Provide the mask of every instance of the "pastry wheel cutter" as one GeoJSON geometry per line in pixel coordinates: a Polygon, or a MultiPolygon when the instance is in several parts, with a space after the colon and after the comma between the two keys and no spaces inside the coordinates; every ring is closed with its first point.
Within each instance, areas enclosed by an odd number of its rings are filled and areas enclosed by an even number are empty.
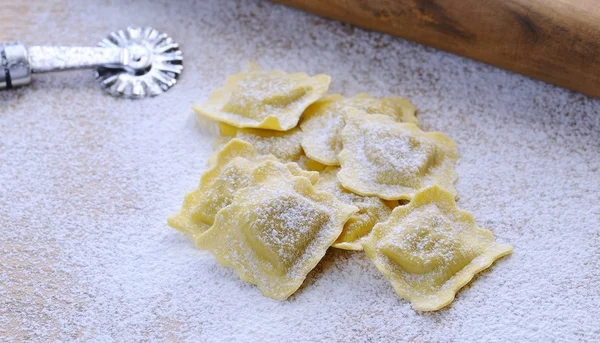
{"type": "Polygon", "coordinates": [[[183,57],[178,45],[167,35],[149,27],[143,28],[130,28],[114,32],[100,42],[97,47],[35,46],[27,47],[20,43],[0,43],[0,89],[8,89],[29,84],[32,78],[32,74],[75,69],[95,69],[97,78],[103,88],[112,95],[128,98],[142,98],[159,95],[175,85],[183,69],[183,57]]]}

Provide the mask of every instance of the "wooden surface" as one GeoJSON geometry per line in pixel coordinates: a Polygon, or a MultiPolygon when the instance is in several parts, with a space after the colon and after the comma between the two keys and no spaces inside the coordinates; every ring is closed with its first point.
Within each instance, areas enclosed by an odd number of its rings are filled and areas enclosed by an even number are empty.
{"type": "Polygon", "coordinates": [[[384,0],[275,0],[280,3],[366,28],[388,33],[507,69],[596,97],[600,97],[600,1],[596,0],[384,0]]]}

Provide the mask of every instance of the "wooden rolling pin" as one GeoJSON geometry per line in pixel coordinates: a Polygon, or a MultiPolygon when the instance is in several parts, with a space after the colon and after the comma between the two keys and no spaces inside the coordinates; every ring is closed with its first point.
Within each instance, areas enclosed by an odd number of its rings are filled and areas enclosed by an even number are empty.
{"type": "Polygon", "coordinates": [[[520,73],[538,79],[600,98],[600,0],[274,0],[277,2],[365,28],[388,33],[520,73]]]}

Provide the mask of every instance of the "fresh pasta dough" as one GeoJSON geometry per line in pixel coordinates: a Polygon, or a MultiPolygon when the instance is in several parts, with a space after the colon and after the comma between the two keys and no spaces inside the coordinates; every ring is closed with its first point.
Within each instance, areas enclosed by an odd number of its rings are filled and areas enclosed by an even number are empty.
{"type": "Polygon", "coordinates": [[[387,221],[376,225],[369,236],[363,242],[363,246],[368,256],[391,283],[398,295],[410,301],[415,310],[428,311],[437,310],[451,303],[457,291],[470,281],[477,273],[489,267],[495,260],[512,252],[512,246],[496,243],[491,231],[478,227],[470,213],[457,209],[453,194],[434,186],[418,192],[408,205],[395,208],[387,221]]]}
{"type": "Polygon", "coordinates": [[[319,190],[333,194],[339,200],[346,204],[353,205],[360,209],[354,214],[353,214],[345,224],[341,234],[332,246],[338,248],[348,250],[362,250],[361,239],[369,234],[374,225],[379,222],[385,221],[391,212],[391,210],[385,202],[378,198],[374,197],[367,197],[355,194],[343,188],[337,178],[338,167],[329,167],[320,173],[319,179],[315,186],[319,190]]]}
{"type": "Polygon", "coordinates": [[[314,160],[329,166],[335,166],[339,165],[338,155],[342,148],[341,132],[345,125],[345,116],[351,111],[360,115],[375,114],[384,115],[396,121],[411,123],[418,125],[418,121],[415,116],[416,109],[408,100],[398,97],[375,98],[367,94],[362,93],[350,98],[346,98],[338,94],[328,95],[313,104],[305,111],[303,120],[300,126],[304,134],[302,141],[302,146],[307,156],[314,160]]]}
{"type": "Polygon", "coordinates": [[[456,293],[479,272],[487,268],[497,259],[512,252],[512,246],[497,243],[491,231],[478,227],[470,214],[455,207],[458,152],[457,144],[443,133],[422,131],[415,115],[416,109],[408,100],[398,97],[377,98],[363,93],[350,98],[337,94],[324,96],[330,84],[329,76],[263,70],[253,63],[248,71],[230,76],[224,87],[213,92],[204,104],[194,108],[201,117],[218,120],[220,134],[213,143],[216,151],[208,160],[208,170],[203,173],[198,188],[185,197],[180,212],[168,219],[169,225],[190,235],[198,248],[210,251],[221,265],[233,268],[241,279],[256,285],[265,296],[279,300],[286,299],[300,287],[307,275],[322,258],[329,247],[350,250],[363,250],[390,282],[398,295],[408,300],[416,310],[429,311],[441,309],[453,301],[456,293]]]}
{"type": "MultiPolygon", "coordinates": [[[[202,175],[199,188],[186,196],[181,211],[169,219],[168,223],[173,227],[195,236],[204,232],[213,224],[215,216],[219,210],[230,203],[236,190],[249,186],[252,180],[251,175],[254,168],[260,163],[267,160],[277,160],[272,155],[258,156],[255,148],[249,143],[236,139],[232,139],[219,151],[212,156],[209,162],[210,169],[202,175]]],[[[319,173],[303,170],[295,163],[281,164],[292,174],[305,177],[312,183],[317,183],[319,173]]]]}
{"type": "Polygon", "coordinates": [[[222,265],[233,268],[242,280],[255,284],[265,296],[279,300],[286,299],[299,288],[306,276],[316,265],[324,255],[327,249],[341,233],[344,223],[357,211],[356,207],[342,203],[329,193],[317,191],[306,177],[294,177],[289,170],[276,161],[265,161],[252,171],[252,186],[238,190],[230,204],[219,211],[211,228],[195,240],[199,248],[211,251],[222,265]]]}
{"type": "Polygon", "coordinates": [[[299,166],[306,170],[311,171],[315,171],[320,172],[324,170],[327,166],[324,165],[319,162],[313,160],[308,157],[304,154],[299,157],[299,158],[296,162],[299,166]]]}
{"type": "Polygon", "coordinates": [[[307,157],[304,153],[300,143],[303,133],[298,127],[287,131],[279,131],[259,129],[239,129],[224,123],[219,123],[220,135],[216,137],[213,143],[213,148],[216,150],[220,149],[234,137],[247,142],[253,145],[258,153],[262,155],[271,155],[283,162],[287,161],[297,163],[303,170],[322,172],[327,166],[322,164],[307,157]]]}
{"type": "Polygon", "coordinates": [[[200,235],[210,228],[210,225],[194,217],[194,211],[197,206],[202,200],[202,193],[198,190],[194,190],[186,195],[183,202],[182,208],[179,213],[168,218],[168,225],[189,235],[194,239],[199,235],[200,235]]]}
{"type": "Polygon", "coordinates": [[[303,112],[307,107],[325,94],[330,84],[330,77],[322,74],[311,77],[304,73],[289,74],[279,70],[267,71],[254,64],[250,64],[249,69],[245,72],[233,75],[227,78],[225,86],[213,92],[207,102],[193,108],[198,114],[240,128],[258,128],[282,131],[290,130],[296,126],[303,112]]]}
{"type": "Polygon", "coordinates": [[[225,123],[220,123],[220,128],[221,136],[218,136],[215,141],[215,146],[222,146],[233,137],[247,142],[253,145],[258,153],[262,155],[266,155],[271,154],[283,162],[293,162],[298,161],[303,154],[301,146],[302,131],[297,127],[287,131],[279,131],[259,129],[238,129],[225,123]]]}
{"type": "Polygon", "coordinates": [[[339,155],[341,167],[338,177],[344,187],[360,195],[375,196],[389,200],[411,199],[418,190],[429,186],[437,185],[450,191],[453,195],[457,194],[453,184],[457,178],[455,164],[458,157],[458,151],[456,143],[442,133],[434,132],[424,132],[411,123],[399,123],[386,116],[351,113],[346,116],[346,123],[342,132],[343,148],[339,155]]]}

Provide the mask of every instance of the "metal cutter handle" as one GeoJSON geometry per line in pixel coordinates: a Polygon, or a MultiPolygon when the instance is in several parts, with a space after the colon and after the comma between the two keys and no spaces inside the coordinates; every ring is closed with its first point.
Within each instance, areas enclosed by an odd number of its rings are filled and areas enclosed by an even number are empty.
{"type": "Polygon", "coordinates": [[[121,68],[134,67],[133,64],[139,63],[144,58],[143,54],[123,48],[79,47],[68,47],[34,46],[27,48],[22,43],[0,44],[0,89],[8,89],[13,87],[25,85],[31,82],[31,74],[67,70],[96,68],[102,66],[112,66],[121,68]]]}

